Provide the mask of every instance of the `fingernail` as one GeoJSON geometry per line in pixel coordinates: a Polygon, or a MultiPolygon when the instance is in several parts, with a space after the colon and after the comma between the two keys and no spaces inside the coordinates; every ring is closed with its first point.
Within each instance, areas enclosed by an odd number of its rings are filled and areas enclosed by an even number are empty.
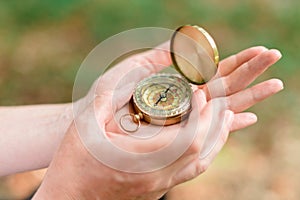
{"type": "Polygon", "coordinates": [[[249,119],[253,122],[256,122],[258,120],[257,115],[253,113],[249,113],[249,117],[248,115],[249,119]]]}
{"type": "Polygon", "coordinates": [[[272,53],[276,54],[278,58],[281,58],[282,57],[282,53],[277,49],[271,49],[269,50],[273,52],[272,53]]]}
{"type": "Polygon", "coordinates": [[[269,50],[267,47],[263,46],[257,46],[256,48],[263,50],[261,51],[263,52],[269,50]]]}
{"type": "Polygon", "coordinates": [[[279,84],[281,89],[284,89],[284,85],[282,81],[278,79],[278,84],[279,84]]]}
{"type": "Polygon", "coordinates": [[[274,81],[273,82],[274,85],[275,83],[276,89],[277,87],[279,91],[280,90],[284,89],[284,82],[283,84],[282,80],[275,78],[270,80],[274,81]]]}

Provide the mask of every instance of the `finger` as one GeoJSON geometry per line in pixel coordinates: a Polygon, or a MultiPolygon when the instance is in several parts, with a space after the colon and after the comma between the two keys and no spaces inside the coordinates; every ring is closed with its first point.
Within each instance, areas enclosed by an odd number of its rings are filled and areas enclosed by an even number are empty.
{"type": "Polygon", "coordinates": [[[228,97],[226,97],[227,101],[227,106],[228,104],[229,109],[236,113],[241,112],[245,110],[259,102],[269,97],[274,94],[278,93],[279,91],[283,89],[283,84],[281,80],[277,79],[270,79],[245,90],[232,95],[228,97]]]}
{"type": "Polygon", "coordinates": [[[196,136],[195,140],[192,144],[188,149],[186,153],[187,154],[198,154],[200,150],[200,149],[203,145],[204,141],[209,133],[210,128],[213,123],[214,117],[219,115],[213,114],[215,113],[219,113],[221,108],[218,108],[221,106],[215,106],[219,109],[215,110],[213,105],[220,104],[217,101],[215,104],[211,103],[213,102],[207,103],[205,93],[201,90],[197,90],[194,95],[193,98],[192,107],[193,105],[193,110],[189,117],[188,122],[188,126],[185,127],[184,132],[194,133],[195,137],[196,136]]]}
{"type": "Polygon", "coordinates": [[[192,162],[185,166],[174,176],[173,180],[175,180],[175,184],[178,184],[182,182],[182,181],[186,181],[194,178],[202,173],[207,170],[207,169],[215,157],[220,151],[226,142],[228,137],[230,128],[233,121],[234,116],[232,112],[228,110],[224,112],[224,122],[222,127],[220,136],[216,142],[216,144],[213,148],[211,152],[206,156],[199,159],[199,157],[195,158],[192,162]]]}
{"type": "Polygon", "coordinates": [[[113,104],[118,103],[112,106],[115,108],[119,108],[125,105],[128,101],[132,95],[133,89],[129,90],[125,88],[129,84],[135,85],[141,80],[146,77],[159,71],[165,67],[171,65],[171,60],[169,50],[169,41],[155,48],[140,54],[135,55],[119,63],[114,67],[107,72],[97,80],[92,88],[91,93],[97,96],[101,96],[101,95],[113,104]]]}
{"type": "MultiPolygon", "coordinates": [[[[125,104],[129,102],[131,95],[127,94],[131,94],[134,89],[135,85],[136,84],[130,83],[126,85],[121,89],[118,89],[117,88],[115,92],[107,92],[100,94],[102,95],[97,95],[93,98],[94,100],[92,101],[93,103],[95,115],[97,117],[98,121],[103,121],[106,125],[114,118],[115,114],[116,111],[121,109],[125,104]]],[[[123,114],[128,113],[128,109],[126,109],[126,112],[123,108],[123,114]]]]}
{"type": "Polygon", "coordinates": [[[196,99],[197,97],[197,101],[196,102],[199,109],[200,110],[202,110],[207,103],[205,94],[203,90],[199,89],[198,89],[194,91],[194,95],[196,99]]]}
{"type": "Polygon", "coordinates": [[[247,127],[252,125],[256,123],[257,121],[257,116],[253,113],[247,112],[243,112],[245,113],[238,113],[234,115],[234,119],[232,124],[230,128],[230,132],[236,131],[247,127]]]}
{"type": "Polygon", "coordinates": [[[197,131],[197,137],[194,143],[190,147],[187,153],[193,154],[201,151],[201,155],[208,154],[214,146],[219,137],[220,137],[221,131],[225,122],[225,116],[224,112],[227,108],[226,99],[224,98],[219,98],[212,101],[208,102],[205,106],[201,111],[200,115],[193,116],[188,119],[194,121],[193,125],[194,130],[197,131]]]}
{"type": "Polygon", "coordinates": [[[234,114],[232,111],[228,110],[227,109],[224,113],[225,117],[224,118],[224,122],[221,129],[220,130],[220,137],[217,139],[215,144],[211,150],[211,151],[205,154],[201,154],[199,158],[200,160],[198,167],[203,170],[205,171],[213,160],[223,147],[227,141],[230,131],[230,126],[231,128],[234,118],[234,114]]]}
{"type": "Polygon", "coordinates": [[[260,75],[272,65],[278,61],[281,57],[281,53],[277,50],[271,50],[265,51],[258,55],[238,68],[227,76],[216,79],[210,82],[204,87],[204,91],[207,93],[209,98],[212,98],[230,95],[242,90],[248,86],[251,83],[260,75]]]}
{"type": "Polygon", "coordinates": [[[112,71],[117,73],[119,76],[123,74],[126,75],[128,72],[140,67],[146,67],[148,71],[152,74],[157,72],[161,70],[165,67],[171,65],[172,61],[171,62],[170,49],[170,45],[169,41],[168,41],[152,49],[142,53],[134,55],[134,56],[128,58],[122,62],[121,62],[114,67],[112,71]]]}
{"type": "Polygon", "coordinates": [[[242,51],[237,54],[231,56],[225,59],[220,62],[218,70],[218,74],[222,77],[222,76],[226,76],[242,65],[243,63],[247,62],[253,58],[254,57],[267,50],[267,48],[262,46],[255,46],[257,47],[252,47],[242,51]]]}
{"type": "Polygon", "coordinates": [[[112,68],[108,71],[100,78],[101,84],[104,84],[111,89],[117,88],[117,84],[120,87],[126,84],[131,82],[136,83],[142,79],[161,70],[167,66],[170,66],[172,62],[171,60],[169,46],[169,42],[166,42],[161,45],[157,47],[146,52],[134,55],[124,60],[117,64],[112,68]]]}
{"type": "Polygon", "coordinates": [[[265,71],[272,65],[278,61],[282,56],[280,52],[280,51],[273,49],[264,52],[254,58],[237,69],[225,78],[226,92],[227,96],[241,90],[245,88],[251,83],[260,75],[265,71]]]}
{"type": "MultiPolygon", "coordinates": [[[[177,185],[188,181],[196,177],[202,173],[203,173],[204,170],[200,169],[198,169],[194,166],[197,166],[199,162],[199,159],[197,155],[193,156],[195,157],[190,157],[190,159],[188,163],[186,163],[180,162],[183,164],[181,168],[177,169],[177,172],[175,172],[171,179],[171,185],[172,187],[177,185]]],[[[181,161],[181,159],[177,160],[180,161],[181,161]]]]}

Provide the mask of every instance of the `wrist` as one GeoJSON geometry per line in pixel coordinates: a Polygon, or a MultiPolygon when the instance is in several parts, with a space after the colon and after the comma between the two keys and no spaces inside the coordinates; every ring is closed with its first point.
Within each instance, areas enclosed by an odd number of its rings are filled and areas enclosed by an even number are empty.
{"type": "Polygon", "coordinates": [[[64,189],[65,185],[62,186],[59,184],[56,183],[61,183],[60,181],[54,182],[48,181],[47,178],[45,178],[32,199],[33,200],[50,200],[54,199],[59,200],[74,200],[78,199],[75,195],[71,195],[70,192],[70,191],[64,189]]]}
{"type": "Polygon", "coordinates": [[[0,107],[0,131],[2,134],[0,140],[0,153],[1,161],[6,164],[0,164],[0,177],[14,173],[48,167],[67,130],[71,123],[73,118],[72,103],[67,103],[65,104],[32,105],[22,106],[12,106],[0,107]],[[10,156],[14,154],[14,159],[10,156]]]}
{"type": "Polygon", "coordinates": [[[59,114],[58,114],[55,122],[53,123],[58,125],[57,129],[58,128],[57,132],[62,134],[63,136],[66,133],[74,118],[73,111],[73,104],[71,103],[61,104],[62,107],[59,114]]]}
{"type": "MultiPolygon", "coordinates": [[[[95,199],[95,192],[92,192],[92,186],[93,181],[85,181],[85,176],[88,176],[88,172],[85,168],[86,157],[88,156],[86,151],[77,138],[76,129],[74,125],[75,124],[71,124],[64,137],[63,141],[55,155],[55,156],[50,165],[42,183],[32,200],[50,200],[54,199],[61,200],[84,200],[95,199]],[[80,164],[76,163],[79,162],[80,164]]],[[[97,194],[97,199],[102,199],[102,197],[100,198],[97,194]]],[[[99,192],[98,188],[96,192],[99,192]]]]}

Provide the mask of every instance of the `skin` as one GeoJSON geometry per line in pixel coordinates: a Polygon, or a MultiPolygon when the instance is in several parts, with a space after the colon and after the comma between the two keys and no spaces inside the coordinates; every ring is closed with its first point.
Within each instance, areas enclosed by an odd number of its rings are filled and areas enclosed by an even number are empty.
{"type": "MultiPolygon", "coordinates": [[[[1,163],[9,163],[0,166],[1,175],[48,166],[51,159],[52,161],[41,186],[33,199],[106,199],[143,200],[157,199],[176,185],[196,177],[204,172],[227,141],[230,132],[244,128],[255,123],[257,119],[255,114],[243,111],[283,89],[283,83],[277,79],[271,79],[247,88],[259,75],[280,59],[281,55],[278,50],[268,50],[263,47],[252,47],[225,59],[221,62],[216,76],[206,84],[195,88],[192,103],[193,109],[186,123],[164,127],[158,135],[146,140],[139,140],[129,136],[120,129],[114,116],[127,110],[129,100],[132,94],[134,86],[137,82],[171,64],[171,60],[168,51],[169,43],[152,50],[129,58],[114,67],[97,80],[87,95],[73,105],[77,114],[74,120],[70,116],[70,104],[58,105],[57,110],[52,107],[43,106],[38,109],[44,110],[30,120],[26,120],[27,115],[33,111],[34,107],[0,108],[0,117],[8,123],[0,124],[1,135],[0,146],[1,163]],[[99,130],[96,134],[103,134],[114,144],[126,150],[136,152],[152,152],[170,144],[172,138],[181,137],[184,142],[189,133],[196,132],[194,139],[183,154],[172,163],[164,167],[148,173],[128,173],[111,168],[99,161],[97,155],[93,155],[82,142],[84,139],[78,131],[85,131],[87,135],[94,136],[94,130],[89,127],[89,123],[94,117],[97,122],[99,130]],[[220,135],[209,154],[202,159],[198,158],[204,150],[203,142],[211,124],[215,123],[218,128],[214,131],[220,135]],[[212,121],[213,111],[215,104],[220,102],[223,106],[217,110],[217,116],[223,120],[212,121]],[[8,149],[20,161],[13,161],[3,152],[8,149]],[[25,145],[19,142],[29,137],[34,137],[36,141],[28,141],[25,145]],[[45,156],[41,162],[35,162],[42,150],[45,156]],[[19,150],[21,144],[24,150],[29,145],[30,153],[19,150]],[[18,122],[20,126],[11,126],[11,119],[18,122]],[[7,166],[12,164],[18,166],[11,169],[2,166],[7,166]],[[176,134],[179,127],[185,134],[176,134]],[[26,135],[22,134],[23,129],[27,130],[26,135]],[[57,128],[58,124],[64,124],[61,128],[57,128]],[[220,91],[221,86],[226,89],[220,91]],[[24,168],[22,162],[27,163],[24,168]],[[202,125],[197,125],[200,120],[202,125]],[[18,143],[14,140],[18,137],[18,143]],[[70,125],[67,130],[66,125],[70,125]],[[50,112],[54,110],[58,112],[50,112]],[[14,114],[10,114],[12,110],[14,114]]],[[[133,164],[138,165],[145,164],[136,159],[133,164]]],[[[148,126],[145,130],[150,131],[154,130],[154,126],[148,126]]],[[[158,160],[150,160],[148,164],[156,163],[158,160]]],[[[100,145],[91,141],[91,145],[100,145]]]]}
{"type": "Polygon", "coordinates": [[[0,176],[4,176],[20,172],[43,168],[48,166],[52,159],[54,153],[58,147],[73,119],[72,108],[72,104],[57,104],[55,105],[37,105],[1,107],[0,108],[0,176]]]}

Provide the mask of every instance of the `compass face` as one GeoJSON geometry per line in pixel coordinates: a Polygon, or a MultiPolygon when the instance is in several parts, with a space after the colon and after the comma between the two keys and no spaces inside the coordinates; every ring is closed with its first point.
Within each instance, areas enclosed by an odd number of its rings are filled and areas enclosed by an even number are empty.
{"type": "Polygon", "coordinates": [[[191,104],[192,92],[191,87],[186,80],[182,78],[178,75],[172,74],[156,74],[145,79],[138,83],[135,89],[133,96],[133,102],[136,109],[144,115],[157,119],[166,119],[175,117],[180,116],[186,113],[190,110],[191,104]]]}

